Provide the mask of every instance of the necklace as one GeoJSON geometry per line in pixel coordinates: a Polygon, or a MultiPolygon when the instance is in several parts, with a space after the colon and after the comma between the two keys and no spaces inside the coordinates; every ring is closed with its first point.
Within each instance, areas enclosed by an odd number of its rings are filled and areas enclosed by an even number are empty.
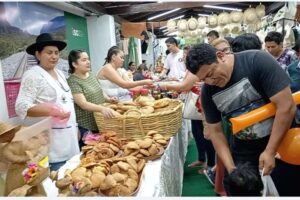
{"type": "Polygon", "coordinates": [[[59,80],[56,80],[56,81],[62,90],[63,89],[65,92],[69,92],[70,90],[69,86],[67,89],[59,80]]]}

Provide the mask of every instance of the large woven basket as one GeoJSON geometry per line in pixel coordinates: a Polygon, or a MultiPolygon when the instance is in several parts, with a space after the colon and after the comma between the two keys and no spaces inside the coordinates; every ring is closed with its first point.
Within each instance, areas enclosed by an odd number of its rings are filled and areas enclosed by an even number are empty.
{"type": "Polygon", "coordinates": [[[96,121],[98,127],[100,131],[114,131],[121,137],[129,139],[139,139],[144,138],[148,131],[152,130],[156,130],[161,134],[168,137],[176,134],[178,130],[181,126],[182,118],[182,102],[178,100],[171,99],[168,107],[157,110],[157,112],[149,114],[143,114],[139,111],[136,110],[128,111],[122,115],[114,118],[109,119],[105,119],[101,112],[95,112],[94,114],[96,121]],[[127,115],[131,112],[136,112],[136,115],[127,115]]]}

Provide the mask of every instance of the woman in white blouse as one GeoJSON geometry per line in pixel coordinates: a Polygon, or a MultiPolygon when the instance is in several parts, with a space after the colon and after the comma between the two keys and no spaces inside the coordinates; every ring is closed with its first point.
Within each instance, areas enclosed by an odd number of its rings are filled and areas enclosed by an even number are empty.
{"type": "Polygon", "coordinates": [[[44,33],[37,37],[36,42],[28,47],[26,50],[28,54],[35,55],[38,61],[38,64],[27,71],[23,75],[19,94],[16,103],[16,113],[23,119],[27,117],[36,117],[51,116],[59,120],[64,120],[66,123],[53,123],[50,141],[49,161],[51,170],[57,170],[68,160],[75,155],[79,153],[78,138],[78,131],[75,114],[72,94],[70,89],[62,72],[56,68],[59,58],[59,52],[65,48],[66,44],[65,42],[53,40],[50,34],[44,33]],[[63,109],[57,109],[58,107],[63,109]]]}
{"type": "Polygon", "coordinates": [[[105,94],[109,96],[109,97],[114,96],[118,97],[118,100],[122,102],[122,101],[126,101],[131,100],[130,93],[127,89],[137,87],[137,86],[152,85],[154,81],[147,79],[148,80],[134,81],[128,81],[124,80],[118,72],[118,68],[122,67],[124,60],[124,54],[122,50],[115,46],[112,46],[108,51],[105,64],[100,70],[97,75],[97,77],[99,80],[105,94]]]}

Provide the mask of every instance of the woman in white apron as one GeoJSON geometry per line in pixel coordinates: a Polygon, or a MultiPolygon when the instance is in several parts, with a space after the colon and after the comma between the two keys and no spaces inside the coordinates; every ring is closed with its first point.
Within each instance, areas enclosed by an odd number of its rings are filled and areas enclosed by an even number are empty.
{"type": "Polygon", "coordinates": [[[26,50],[27,54],[35,55],[38,61],[38,64],[25,72],[23,76],[19,93],[16,103],[16,113],[23,119],[27,117],[36,117],[51,116],[61,120],[65,120],[65,123],[52,123],[52,132],[50,138],[50,144],[49,161],[51,170],[57,170],[68,160],[75,155],[79,153],[78,138],[78,127],[77,127],[72,94],[70,89],[62,72],[56,68],[59,58],[59,52],[66,47],[66,42],[58,41],[52,39],[51,35],[47,33],[43,33],[37,37],[36,42],[28,47],[26,50]],[[63,110],[58,110],[57,106],[62,108],[63,110]]]}

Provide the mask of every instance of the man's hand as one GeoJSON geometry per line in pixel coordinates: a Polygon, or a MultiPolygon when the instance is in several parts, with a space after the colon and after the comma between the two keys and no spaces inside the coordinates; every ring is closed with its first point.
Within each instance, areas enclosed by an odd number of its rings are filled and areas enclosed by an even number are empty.
{"type": "Polygon", "coordinates": [[[266,150],[263,152],[262,152],[259,158],[259,169],[264,169],[264,174],[262,175],[270,175],[275,166],[275,154],[266,150]]]}

